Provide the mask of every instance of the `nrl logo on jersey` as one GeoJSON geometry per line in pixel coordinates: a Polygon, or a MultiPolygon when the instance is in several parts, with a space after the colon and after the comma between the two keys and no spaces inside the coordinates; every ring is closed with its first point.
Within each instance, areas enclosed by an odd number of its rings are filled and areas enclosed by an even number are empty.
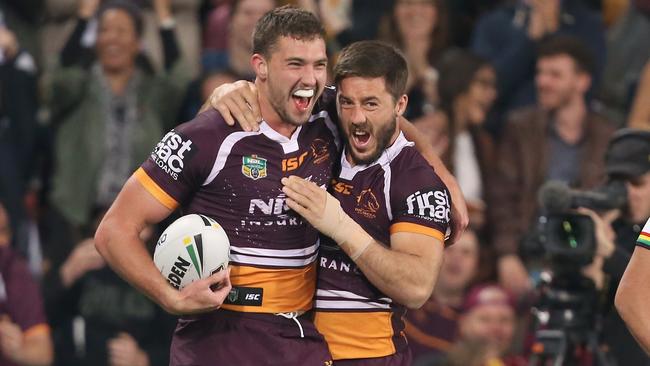
{"type": "Polygon", "coordinates": [[[267,159],[262,158],[255,155],[250,156],[244,156],[242,159],[242,174],[247,177],[256,180],[267,177],[267,159]]]}

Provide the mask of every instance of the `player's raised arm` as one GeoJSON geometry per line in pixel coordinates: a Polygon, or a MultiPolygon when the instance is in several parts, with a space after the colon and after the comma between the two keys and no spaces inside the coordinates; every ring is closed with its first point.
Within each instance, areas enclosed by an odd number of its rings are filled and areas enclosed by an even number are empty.
{"type": "Polygon", "coordinates": [[[168,311],[175,314],[184,314],[204,312],[216,309],[220,306],[230,290],[230,285],[227,271],[221,271],[210,277],[194,282],[180,291],[171,287],[155,266],[140,236],[141,231],[148,225],[159,223],[173,211],[164,205],[145,189],[141,182],[132,176],[126,183],[113,204],[104,217],[95,235],[95,244],[97,249],[111,267],[122,277],[168,311]],[[217,283],[222,283],[222,287],[214,293],[209,287],[217,283]]]}
{"type": "Polygon", "coordinates": [[[297,177],[293,176],[282,180],[289,207],[297,212],[322,233],[333,239],[359,267],[374,286],[396,301],[410,308],[420,308],[430,296],[437,279],[444,247],[442,233],[438,238],[418,233],[399,232],[391,235],[390,249],[376,241],[358,224],[343,211],[338,200],[313,183],[297,177]]]}

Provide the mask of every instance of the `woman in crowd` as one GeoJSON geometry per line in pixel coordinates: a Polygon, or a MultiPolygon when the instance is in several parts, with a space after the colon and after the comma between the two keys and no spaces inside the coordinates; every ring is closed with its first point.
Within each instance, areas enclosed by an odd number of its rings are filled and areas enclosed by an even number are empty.
{"type": "Polygon", "coordinates": [[[405,117],[413,121],[424,114],[433,111],[433,107],[437,102],[436,84],[439,72],[433,67],[447,45],[447,17],[443,0],[396,0],[391,14],[382,26],[381,32],[381,38],[392,43],[402,50],[407,58],[409,69],[409,78],[407,86],[409,101],[405,117]]]}
{"type": "MultiPolygon", "coordinates": [[[[173,126],[187,81],[178,57],[173,30],[168,27],[173,21],[168,0],[156,0],[155,5],[161,27],[167,27],[166,72],[157,76],[140,55],[140,41],[143,27],[140,9],[130,1],[116,0],[104,3],[98,13],[98,28],[94,55],[87,59],[80,50],[78,62],[63,60],[64,67],[54,74],[50,91],[52,119],[56,129],[55,164],[51,202],[55,209],[75,228],[87,225],[94,210],[109,206],[128,177],[147,156],[164,131],[173,126]]],[[[69,50],[78,44],[81,32],[75,32],[66,49],[68,55],[76,53],[69,50]]]]}
{"type": "Polygon", "coordinates": [[[453,50],[445,54],[439,64],[440,78],[438,82],[438,90],[440,101],[440,106],[432,118],[424,118],[418,126],[429,134],[438,151],[442,153],[443,160],[457,178],[467,201],[470,212],[470,220],[476,229],[483,227],[486,219],[485,210],[487,205],[491,166],[494,162],[494,144],[492,138],[484,128],[484,122],[497,96],[495,71],[487,61],[467,51],[453,50]]]}

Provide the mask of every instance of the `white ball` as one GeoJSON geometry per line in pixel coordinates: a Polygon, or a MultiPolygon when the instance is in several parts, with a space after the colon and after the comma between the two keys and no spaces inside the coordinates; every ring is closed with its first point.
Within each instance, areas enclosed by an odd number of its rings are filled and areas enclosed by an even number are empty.
{"type": "Polygon", "coordinates": [[[227,268],[229,260],[229,251],[230,245],[228,237],[222,227],[214,220],[204,215],[191,214],[179,218],[166,228],[158,240],[155,250],[153,259],[156,266],[171,285],[179,290],[198,279],[205,278],[221,270],[227,268]]]}

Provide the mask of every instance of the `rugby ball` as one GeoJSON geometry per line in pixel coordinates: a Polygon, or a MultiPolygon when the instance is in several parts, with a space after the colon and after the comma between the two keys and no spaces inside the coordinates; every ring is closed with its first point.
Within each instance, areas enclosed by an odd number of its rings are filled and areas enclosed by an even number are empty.
{"type": "Polygon", "coordinates": [[[207,277],[221,270],[227,268],[229,260],[229,240],[223,228],[213,219],[204,215],[191,214],[179,218],[166,228],[160,237],[156,245],[153,259],[156,266],[172,286],[179,290],[196,280],[207,277]]]}

